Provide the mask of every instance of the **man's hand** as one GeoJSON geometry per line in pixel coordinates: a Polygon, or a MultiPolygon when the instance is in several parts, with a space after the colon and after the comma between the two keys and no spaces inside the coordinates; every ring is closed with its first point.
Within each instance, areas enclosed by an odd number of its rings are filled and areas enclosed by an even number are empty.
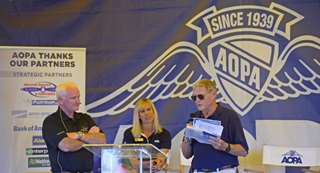
{"type": "Polygon", "coordinates": [[[92,126],[94,127],[91,127],[89,131],[87,132],[89,133],[84,134],[84,137],[82,141],[86,142],[84,143],[97,144],[105,144],[106,142],[106,138],[104,133],[100,133],[100,128],[96,126],[92,126]]]}
{"type": "Polygon", "coordinates": [[[91,127],[91,128],[88,133],[100,133],[100,128],[96,126],[95,126],[91,127]]]}
{"type": "Polygon", "coordinates": [[[79,138],[79,134],[76,132],[69,132],[65,134],[69,137],[67,138],[69,138],[77,140],[79,138]]]}
{"type": "Polygon", "coordinates": [[[228,143],[227,143],[223,140],[219,138],[213,137],[215,136],[210,136],[210,138],[208,140],[211,144],[216,150],[223,150],[223,151],[228,147],[228,143]]]}

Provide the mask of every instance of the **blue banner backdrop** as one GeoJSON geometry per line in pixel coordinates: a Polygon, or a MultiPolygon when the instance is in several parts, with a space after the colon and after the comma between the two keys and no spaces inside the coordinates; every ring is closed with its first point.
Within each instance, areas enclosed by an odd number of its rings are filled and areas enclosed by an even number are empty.
{"type": "Polygon", "coordinates": [[[252,155],[259,155],[263,143],[282,145],[319,147],[320,137],[311,133],[319,130],[320,116],[319,96],[320,90],[320,34],[319,30],[320,4],[318,0],[295,1],[291,0],[243,0],[239,1],[229,0],[203,1],[186,0],[102,1],[73,0],[69,1],[41,1],[37,0],[23,1],[4,1],[0,5],[0,45],[31,46],[67,46],[87,48],[86,72],[86,110],[106,133],[108,143],[114,143],[120,125],[132,125],[133,105],[138,98],[147,97],[153,100],[159,112],[161,124],[170,131],[173,138],[184,129],[189,113],[196,110],[196,106],[190,98],[192,89],[191,85],[200,78],[210,78],[218,84],[218,101],[225,106],[232,108],[239,114],[250,145],[249,162],[252,155]],[[261,126],[263,136],[258,136],[258,124],[265,124],[261,126]],[[295,124],[305,123],[297,129],[295,124]],[[280,132],[273,133],[274,128],[280,132]],[[299,144],[298,140],[305,140],[299,144]],[[284,123],[278,126],[279,121],[284,123]]]}

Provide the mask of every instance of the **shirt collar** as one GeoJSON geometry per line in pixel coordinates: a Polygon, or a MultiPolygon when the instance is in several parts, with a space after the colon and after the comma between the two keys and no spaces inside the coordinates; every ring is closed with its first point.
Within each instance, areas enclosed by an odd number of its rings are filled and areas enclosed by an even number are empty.
{"type": "MultiPolygon", "coordinates": [[[[213,114],[212,113],[209,117],[208,115],[208,118],[215,117],[219,116],[221,111],[222,111],[222,108],[219,103],[217,103],[217,107],[213,114]]],[[[204,118],[204,115],[203,117],[202,112],[200,112],[200,118],[204,118]]]]}
{"type": "MultiPolygon", "coordinates": [[[[64,112],[59,106],[57,111],[60,117],[61,115],[64,121],[65,120],[71,119],[71,118],[67,116],[65,112],[64,112]]],[[[74,112],[74,120],[80,119],[80,116],[76,113],[78,112],[74,112]]]]}

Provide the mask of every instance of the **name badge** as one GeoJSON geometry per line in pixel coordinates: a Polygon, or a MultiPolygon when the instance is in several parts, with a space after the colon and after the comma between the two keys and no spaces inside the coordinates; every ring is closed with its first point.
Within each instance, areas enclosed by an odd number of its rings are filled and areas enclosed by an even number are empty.
{"type": "Polygon", "coordinates": [[[135,138],[135,142],[143,142],[143,138],[135,138]]]}

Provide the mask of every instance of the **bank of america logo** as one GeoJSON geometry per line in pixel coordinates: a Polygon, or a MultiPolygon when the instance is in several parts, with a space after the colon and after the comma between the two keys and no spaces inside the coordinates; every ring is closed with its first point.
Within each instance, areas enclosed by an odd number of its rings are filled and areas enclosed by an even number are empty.
{"type": "Polygon", "coordinates": [[[276,3],[271,3],[269,7],[265,7],[253,5],[235,6],[217,10],[215,6],[204,10],[192,18],[186,25],[198,34],[196,43],[184,41],[176,43],[169,48],[150,65],[129,82],[109,95],[86,106],[87,110],[94,117],[109,115],[115,115],[133,107],[135,102],[142,97],[150,97],[154,101],[171,98],[185,98],[190,97],[192,84],[197,80],[205,77],[215,81],[218,87],[217,94],[217,101],[229,104],[236,112],[243,116],[247,113],[257,104],[264,101],[272,101],[283,100],[313,93],[320,94],[320,75],[318,70],[320,66],[320,58],[307,56],[295,57],[291,56],[293,52],[306,47],[318,54],[320,53],[320,39],[314,36],[306,35],[291,39],[291,27],[299,23],[304,17],[294,11],[276,3]],[[295,62],[287,65],[288,59],[295,62]]]}

